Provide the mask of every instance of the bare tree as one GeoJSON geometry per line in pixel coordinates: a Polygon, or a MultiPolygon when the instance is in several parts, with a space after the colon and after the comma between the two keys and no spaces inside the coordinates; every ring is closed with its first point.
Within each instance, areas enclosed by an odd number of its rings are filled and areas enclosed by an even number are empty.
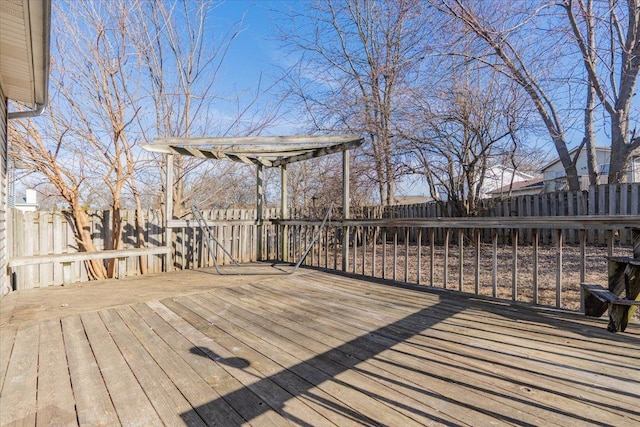
{"type": "MultiPolygon", "coordinates": [[[[341,203],[343,183],[341,155],[334,155],[291,164],[288,168],[290,206],[306,215],[322,217],[332,202],[336,207],[341,203]]],[[[364,160],[356,157],[351,161],[350,188],[350,200],[353,207],[371,204],[376,188],[374,181],[370,180],[364,171],[368,166],[364,160]]]]}
{"type": "Polygon", "coordinates": [[[306,107],[314,131],[347,131],[365,135],[367,142],[363,153],[371,159],[381,203],[391,204],[399,171],[396,166],[400,153],[396,148],[396,138],[393,133],[394,111],[405,88],[415,83],[413,77],[425,54],[426,33],[429,29],[427,11],[422,3],[408,0],[377,2],[358,0],[327,0],[305,6],[304,11],[290,14],[281,32],[284,42],[299,59],[299,63],[287,70],[291,93],[298,104],[306,107]],[[297,32],[291,33],[290,28],[298,28],[297,32]]]}
{"type": "MultiPolygon", "coordinates": [[[[263,115],[252,110],[259,97],[261,89],[244,105],[236,98],[237,116],[214,123],[213,114],[219,100],[213,90],[217,75],[231,42],[239,30],[235,25],[219,41],[211,35],[213,28],[208,20],[215,2],[167,2],[114,0],[109,2],[84,1],[58,2],[54,8],[55,49],[65,54],[55,56],[52,68],[52,96],[47,122],[18,122],[21,134],[15,147],[24,159],[23,165],[51,182],[71,209],[81,247],[87,251],[97,250],[91,241],[85,209],[88,200],[112,208],[110,231],[105,247],[117,250],[122,240],[122,221],[120,213],[128,197],[137,209],[136,224],[139,247],[145,244],[141,214],[145,193],[139,186],[154,184],[151,174],[147,173],[150,156],[141,153],[137,146],[138,141],[148,142],[156,136],[189,136],[196,132],[201,134],[213,127],[218,135],[230,132],[258,133],[277,112],[277,108],[271,108],[263,115]]],[[[187,199],[197,193],[205,193],[213,187],[214,179],[237,169],[235,165],[219,168],[209,167],[204,175],[200,169],[191,181],[185,177],[200,163],[177,157],[176,161],[178,173],[177,182],[168,184],[177,191],[174,200],[182,208],[187,199]]],[[[90,263],[91,278],[103,278],[113,273],[112,267],[105,270],[100,261],[90,263]]],[[[141,258],[141,272],[147,269],[141,258]]]]}
{"type": "Polygon", "coordinates": [[[518,2],[511,4],[500,2],[495,4],[484,3],[474,6],[459,0],[442,1],[446,12],[456,18],[492,51],[492,55],[476,51],[474,58],[508,76],[520,85],[534,104],[553,142],[565,170],[570,189],[580,189],[575,164],[580,150],[586,147],[591,184],[598,183],[598,169],[595,157],[595,141],[596,125],[593,114],[601,106],[608,118],[611,141],[611,155],[609,171],[609,183],[618,183],[627,180],[629,163],[634,151],[640,147],[640,140],[630,128],[634,112],[631,104],[640,67],[640,9],[636,0],[620,1],[564,0],[556,3],[518,2]],[[568,153],[565,125],[573,120],[571,111],[575,102],[584,105],[583,136],[579,149],[572,160],[568,153]],[[543,69],[539,66],[548,60],[555,61],[554,69],[543,69]],[[578,47],[578,55],[573,54],[571,42],[578,47]],[[580,61],[585,71],[580,75],[580,61]],[[563,105],[564,111],[559,110],[558,105],[563,105]],[[559,89],[554,95],[552,88],[559,89]]]}
{"type": "MultiPolygon", "coordinates": [[[[587,77],[589,88],[587,108],[592,108],[594,94],[610,118],[611,154],[609,173],[609,183],[626,182],[630,160],[634,151],[640,148],[640,137],[630,130],[632,109],[631,101],[635,94],[635,89],[640,67],[640,3],[634,0],[624,2],[612,0],[604,2],[595,2],[591,0],[564,0],[560,5],[564,9],[576,42],[580,50],[587,77]]],[[[593,134],[592,121],[587,117],[587,135],[593,134]]]]}
{"type": "Polygon", "coordinates": [[[546,85],[549,69],[539,69],[543,59],[548,61],[550,53],[558,48],[542,42],[541,38],[536,38],[536,43],[532,43],[532,33],[528,33],[529,39],[522,32],[531,30],[529,25],[541,10],[545,10],[546,4],[537,4],[531,5],[520,2],[513,3],[497,2],[489,4],[490,2],[474,5],[458,0],[442,1],[443,10],[460,22],[490,49],[490,53],[482,50],[469,53],[469,57],[476,60],[513,80],[523,89],[535,107],[554,145],[566,173],[566,178],[570,189],[579,190],[580,186],[576,166],[577,155],[572,159],[569,153],[568,144],[563,117],[546,85]],[[525,41],[527,48],[522,46],[525,41]]]}
{"type": "MultiPolygon", "coordinates": [[[[55,189],[69,206],[71,219],[76,239],[80,249],[89,252],[97,251],[92,238],[89,217],[85,209],[82,193],[83,185],[87,177],[82,173],[82,169],[75,168],[78,164],[74,152],[61,149],[66,142],[67,135],[69,130],[55,121],[56,113],[53,108],[48,108],[47,113],[50,124],[45,128],[41,125],[36,125],[32,119],[9,121],[9,130],[11,137],[10,156],[21,159],[21,169],[37,173],[44,177],[55,189]]],[[[86,263],[90,277],[97,279],[107,278],[107,271],[100,260],[93,260],[86,263]]]]}
{"type": "Polygon", "coordinates": [[[468,64],[456,65],[454,60],[447,61],[444,57],[443,63],[450,64],[451,78],[437,86],[429,86],[428,93],[418,94],[414,97],[415,107],[406,111],[402,133],[409,142],[409,148],[413,155],[408,159],[407,168],[413,173],[418,173],[425,178],[432,198],[443,205],[443,211],[456,216],[477,216],[482,214],[482,199],[486,197],[488,182],[507,179],[504,185],[508,185],[519,168],[518,154],[524,146],[518,146],[519,134],[527,123],[527,113],[513,84],[497,73],[489,73],[485,70],[470,69],[468,64]]]}
{"type": "MultiPolygon", "coordinates": [[[[156,137],[224,136],[231,134],[236,136],[260,134],[278,115],[278,102],[258,112],[255,108],[265,89],[258,81],[251,95],[242,99],[237,95],[221,91],[219,74],[229,50],[241,30],[241,22],[234,23],[218,34],[211,22],[217,2],[212,1],[190,2],[175,0],[171,2],[144,1],[135,3],[136,24],[131,28],[140,70],[148,80],[150,87],[143,95],[152,101],[150,114],[155,120],[148,120],[139,115],[144,142],[150,142],[156,137]],[[230,118],[222,119],[214,114],[216,108],[225,109],[231,107],[235,109],[230,118]]],[[[211,200],[198,193],[204,188],[210,191],[210,197],[224,192],[224,187],[233,184],[224,180],[237,173],[238,165],[207,161],[204,165],[202,159],[174,156],[175,183],[162,183],[173,188],[173,212],[179,218],[188,212],[187,206],[195,200],[211,205],[211,200]],[[201,178],[218,176],[218,181],[201,178]]]]}

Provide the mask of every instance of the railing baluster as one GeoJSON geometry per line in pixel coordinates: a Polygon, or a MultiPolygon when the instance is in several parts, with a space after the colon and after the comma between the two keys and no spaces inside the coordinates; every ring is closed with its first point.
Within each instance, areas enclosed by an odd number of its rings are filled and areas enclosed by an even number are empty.
{"type": "Polygon", "coordinates": [[[339,228],[335,226],[333,236],[334,245],[333,258],[334,264],[333,268],[334,270],[338,270],[338,245],[339,241],[338,234],[337,232],[339,228]]]}
{"type": "Polygon", "coordinates": [[[366,235],[367,237],[367,232],[365,227],[363,227],[362,230],[362,267],[361,272],[362,270],[362,275],[366,275],[366,254],[367,240],[366,235]]]}
{"type": "Polygon", "coordinates": [[[387,231],[386,226],[383,230],[383,234],[382,245],[383,245],[382,250],[382,278],[386,280],[386,257],[387,237],[387,231]]]}
{"type": "Polygon", "coordinates": [[[449,247],[449,243],[450,229],[445,227],[444,232],[444,251],[443,282],[444,288],[447,289],[448,285],[448,279],[449,247]]]}
{"type": "Polygon", "coordinates": [[[394,227],[393,244],[393,255],[392,276],[392,280],[396,281],[397,279],[397,249],[398,231],[397,227],[394,227]]]}
{"type": "Polygon", "coordinates": [[[458,238],[459,260],[458,278],[459,280],[459,291],[463,293],[464,283],[464,273],[463,275],[464,269],[464,229],[460,228],[458,230],[458,238]]]}
{"type": "Polygon", "coordinates": [[[325,227],[324,238],[324,259],[325,257],[324,263],[324,267],[328,269],[329,257],[329,227],[325,227]]]}
{"type": "Polygon", "coordinates": [[[372,254],[372,263],[371,261],[372,269],[372,277],[376,277],[377,276],[376,272],[377,262],[376,256],[377,258],[377,238],[379,230],[379,226],[375,226],[374,228],[373,226],[373,233],[372,254]]]}
{"type": "Polygon", "coordinates": [[[420,227],[417,232],[417,279],[416,281],[417,285],[421,285],[421,276],[422,272],[421,267],[421,261],[422,239],[422,228],[420,227]]]}
{"type": "Polygon", "coordinates": [[[556,229],[557,237],[557,257],[556,264],[557,262],[556,277],[556,307],[561,307],[562,288],[563,268],[562,264],[563,260],[563,234],[564,234],[562,229],[556,229]]]}
{"type": "Polygon", "coordinates": [[[532,296],[534,304],[538,304],[539,299],[538,290],[538,271],[539,263],[538,265],[539,257],[539,233],[538,229],[532,229],[532,235],[533,257],[533,285],[532,296]]]}
{"type": "Polygon", "coordinates": [[[497,251],[498,247],[498,230],[494,228],[492,231],[492,296],[497,298],[498,292],[498,281],[497,277],[498,261],[497,263],[498,257],[497,251]]]}
{"type": "Polygon", "coordinates": [[[580,284],[586,281],[586,230],[579,230],[580,256],[580,284]]]}
{"type": "Polygon", "coordinates": [[[353,273],[356,274],[357,272],[357,264],[358,242],[358,237],[360,229],[361,228],[356,226],[355,228],[354,226],[353,239],[353,261],[352,259],[353,267],[353,273]]]}
{"type": "MultiPolygon", "coordinates": [[[[608,254],[613,253],[618,242],[617,232],[624,232],[635,223],[628,217],[600,219],[585,217],[570,220],[564,217],[549,218],[542,222],[535,218],[522,217],[498,219],[488,218],[467,219],[445,218],[432,219],[350,220],[335,225],[336,234],[327,229],[320,231],[317,221],[281,220],[267,220],[263,227],[263,253],[269,257],[281,258],[283,254],[279,244],[283,237],[279,231],[284,223],[291,234],[288,252],[299,253],[312,236],[324,234],[310,252],[306,265],[330,268],[331,246],[334,242],[333,267],[340,268],[340,254],[341,229],[350,231],[346,237],[348,258],[344,261],[350,273],[412,283],[454,289],[461,292],[471,292],[471,270],[475,261],[474,287],[473,292],[516,301],[531,299],[534,304],[544,304],[562,308],[578,309],[580,303],[575,296],[575,282],[587,280],[587,247],[590,227],[607,234],[608,254]],[[428,279],[423,279],[423,243],[424,229],[428,229],[430,252],[428,279]],[[553,243],[557,252],[550,264],[540,246],[542,240],[553,243]],[[570,274],[565,274],[564,257],[564,252],[579,255],[579,261],[571,265],[570,274]],[[555,263],[555,302],[550,290],[545,290],[555,263]],[[456,257],[450,251],[456,239],[457,234],[457,278],[450,281],[456,274],[450,261],[456,257]],[[579,246],[564,248],[572,229],[579,246]],[[475,248],[475,260],[465,258],[466,246],[475,248]],[[511,291],[499,274],[498,268],[503,276],[510,269],[511,291]],[[532,288],[529,292],[529,265],[532,265],[532,288]],[[411,245],[414,239],[417,246],[414,258],[411,245]],[[524,255],[525,267],[521,273],[520,260],[524,255]],[[491,237],[491,252],[487,251],[489,232],[491,237]],[[505,256],[511,243],[511,261],[505,256]],[[492,291],[480,287],[489,284],[490,280],[492,291]],[[378,250],[378,241],[382,237],[382,250],[378,250]],[[398,253],[404,249],[403,264],[398,253]],[[576,279],[568,283],[568,277],[574,274],[576,279]],[[567,289],[571,292],[568,300],[564,294],[567,289]],[[520,246],[524,242],[525,252],[521,254],[520,246]],[[387,244],[392,245],[391,253],[387,253],[387,244]],[[465,284],[465,269],[470,280],[465,284]],[[442,279],[436,278],[436,274],[442,274],[442,279]],[[403,249],[399,245],[404,237],[403,249]],[[545,267],[540,271],[542,260],[545,267]],[[500,248],[502,240],[507,243],[500,248]],[[525,289],[520,285],[524,279],[525,289]],[[353,245],[353,254],[348,253],[353,245]],[[382,251],[382,260],[377,259],[382,251]]],[[[225,223],[219,222],[211,226],[233,253],[242,258],[245,246],[258,238],[255,234],[255,226],[231,221],[225,223]]],[[[184,250],[188,261],[183,268],[196,264],[199,253],[184,250]]],[[[191,249],[200,238],[195,237],[186,243],[191,249]]],[[[217,257],[228,263],[227,256],[218,250],[217,257]]],[[[625,233],[625,240],[619,242],[621,246],[629,244],[625,233]]]]}
{"type": "Polygon", "coordinates": [[[481,258],[481,229],[474,229],[475,247],[475,294],[479,294],[480,290],[480,272],[481,262],[480,264],[481,258]]]}
{"type": "Polygon", "coordinates": [[[518,243],[519,229],[512,229],[512,300],[517,302],[518,286],[518,243]]]}
{"type": "Polygon", "coordinates": [[[434,287],[435,283],[435,273],[434,269],[435,261],[435,231],[434,227],[429,229],[430,249],[430,286],[434,287]]]}
{"type": "Polygon", "coordinates": [[[409,243],[410,231],[410,227],[405,227],[405,247],[404,268],[404,281],[406,284],[409,280],[409,243]]]}
{"type": "Polygon", "coordinates": [[[608,233],[607,246],[608,254],[609,258],[614,256],[614,248],[615,230],[609,230],[608,233]]]}
{"type": "Polygon", "coordinates": [[[344,235],[343,237],[342,264],[343,262],[342,269],[345,273],[348,271],[349,263],[349,256],[350,234],[350,227],[346,226],[348,227],[343,227],[343,231],[344,235]]]}

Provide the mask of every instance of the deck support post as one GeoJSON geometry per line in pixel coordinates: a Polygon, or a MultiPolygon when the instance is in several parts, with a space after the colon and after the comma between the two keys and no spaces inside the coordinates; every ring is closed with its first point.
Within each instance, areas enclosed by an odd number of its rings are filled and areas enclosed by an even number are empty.
{"type": "Polygon", "coordinates": [[[263,258],[263,219],[264,197],[264,187],[263,183],[264,179],[264,170],[262,164],[257,164],[256,183],[256,208],[257,240],[257,260],[262,262],[263,258]]]}
{"type": "MultiPolygon", "coordinates": [[[[285,164],[280,167],[281,177],[281,219],[285,220],[289,219],[288,200],[287,165],[285,164]]],[[[288,226],[284,223],[281,227],[280,232],[281,256],[283,262],[289,262],[289,245],[288,226]]]]}
{"type": "MultiPolygon", "coordinates": [[[[171,248],[172,246],[172,239],[173,235],[172,230],[169,226],[169,221],[173,219],[173,204],[174,160],[174,155],[169,153],[166,157],[165,197],[165,216],[164,220],[165,234],[165,246],[171,248]]],[[[169,251],[165,259],[165,265],[164,272],[170,272],[173,265],[173,251],[169,251]]]]}
{"type": "MultiPolygon", "coordinates": [[[[345,150],[343,153],[343,219],[347,221],[350,217],[350,182],[349,184],[350,176],[350,158],[349,151],[345,150]]],[[[342,270],[346,272],[349,267],[349,226],[343,226],[342,241],[342,270]]]]}

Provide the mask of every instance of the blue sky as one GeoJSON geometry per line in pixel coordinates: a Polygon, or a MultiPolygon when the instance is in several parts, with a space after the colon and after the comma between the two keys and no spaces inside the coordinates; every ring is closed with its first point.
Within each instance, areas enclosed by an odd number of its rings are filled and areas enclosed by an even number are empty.
{"type": "Polygon", "coordinates": [[[243,0],[230,0],[213,9],[213,16],[216,24],[232,26],[239,22],[242,31],[234,42],[227,58],[225,78],[241,87],[249,85],[255,85],[261,72],[266,72],[271,69],[274,59],[273,55],[276,48],[276,43],[268,38],[275,34],[271,8],[274,4],[269,1],[243,0]]]}
{"type": "MultiPolygon", "coordinates": [[[[252,90],[256,90],[260,83],[262,90],[266,89],[277,77],[279,72],[277,66],[282,62],[276,30],[276,21],[278,17],[278,10],[302,4],[305,2],[254,0],[229,0],[215,7],[212,14],[216,24],[230,27],[238,24],[242,31],[233,42],[223,67],[222,82],[228,91],[237,91],[249,97],[252,90]]],[[[301,131],[285,122],[281,122],[269,128],[268,133],[289,133],[301,131]]],[[[262,101],[266,103],[274,100],[265,97],[262,101]]]]}

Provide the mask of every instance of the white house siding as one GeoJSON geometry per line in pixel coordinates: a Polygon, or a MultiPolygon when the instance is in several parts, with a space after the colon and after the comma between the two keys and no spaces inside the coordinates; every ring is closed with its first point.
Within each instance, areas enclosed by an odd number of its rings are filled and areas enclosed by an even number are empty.
{"type": "Polygon", "coordinates": [[[8,142],[7,127],[7,99],[4,94],[1,83],[0,86],[0,298],[10,291],[9,282],[7,275],[7,261],[8,257],[7,250],[7,163],[7,146],[8,142]]]}
{"type": "Polygon", "coordinates": [[[499,165],[490,167],[486,171],[483,183],[479,197],[482,198],[488,198],[493,196],[492,193],[510,184],[532,179],[533,176],[499,165]]]}
{"type": "MultiPolygon", "coordinates": [[[[545,191],[549,192],[566,189],[566,181],[563,179],[566,175],[564,168],[559,160],[543,169],[543,178],[545,185],[545,191]]],[[[578,176],[580,177],[581,187],[585,191],[589,186],[589,179],[586,150],[582,150],[579,156],[576,164],[578,176]]],[[[597,163],[599,168],[610,164],[610,149],[596,148],[596,155],[597,163]]],[[[640,182],[640,172],[633,173],[633,163],[630,167],[630,172],[628,178],[628,182],[640,182]]],[[[608,181],[608,170],[603,174],[601,173],[599,177],[599,184],[606,184],[608,181]]],[[[636,171],[640,165],[640,158],[635,158],[636,171]]],[[[574,150],[569,154],[574,155],[574,150]]]]}
{"type": "Polygon", "coordinates": [[[640,157],[635,157],[632,166],[633,164],[632,169],[630,172],[631,176],[634,178],[629,181],[632,182],[640,182],[640,157]]]}

